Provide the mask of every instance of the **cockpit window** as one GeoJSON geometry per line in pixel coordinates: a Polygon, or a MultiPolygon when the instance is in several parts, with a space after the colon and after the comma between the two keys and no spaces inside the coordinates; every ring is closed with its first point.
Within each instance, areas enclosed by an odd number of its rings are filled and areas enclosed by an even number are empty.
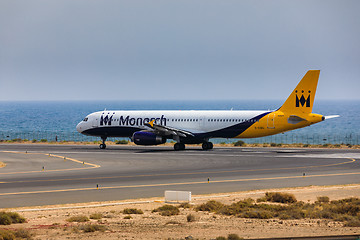
{"type": "Polygon", "coordinates": [[[88,120],[87,116],[86,119],[85,117],[83,121],[85,122],[89,121],[88,120]]]}

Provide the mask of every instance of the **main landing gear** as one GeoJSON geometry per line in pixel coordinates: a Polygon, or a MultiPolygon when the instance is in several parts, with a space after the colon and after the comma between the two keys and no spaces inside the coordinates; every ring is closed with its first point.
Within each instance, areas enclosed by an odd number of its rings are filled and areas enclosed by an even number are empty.
{"type": "Polygon", "coordinates": [[[213,149],[213,143],[211,142],[203,142],[202,147],[203,150],[208,150],[213,149]]]}
{"type": "Polygon", "coordinates": [[[174,150],[178,151],[181,150],[185,150],[185,144],[183,143],[178,143],[180,142],[176,143],[175,142],[174,149],[174,150]]]}
{"type": "Polygon", "coordinates": [[[106,142],[107,137],[101,137],[102,141],[102,144],[99,145],[100,149],[105,149],[106,147],[105,140],[106,142]]]}
{"type": "MultiPolygon", "coordinates": [[[[176,143],[175,142],[174,149],[176,151],[185,150],[185,144],[180,142],[176,143]]],[[[208,150],[213,149],[213,143],[209,142],[203,142],[202,147],[203,150],[208,150]]]]}

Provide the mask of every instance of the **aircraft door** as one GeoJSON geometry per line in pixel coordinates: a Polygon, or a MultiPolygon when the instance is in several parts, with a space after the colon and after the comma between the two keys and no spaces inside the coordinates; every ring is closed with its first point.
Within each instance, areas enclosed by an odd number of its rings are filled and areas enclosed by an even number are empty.
{"type": "Polygon", "coordinates": [[[99,118],[98,117],[94,117],[92,120],[92,127],[98,127],[98,120],[99,118]]]}
{"type": "Polygon", "coordinates": [[[201,130],[204,130],[205,126],[205,117],[204,116],[200,116],[198,120],[199,120],[199,124],[198,122],[199,125],[198,125],[201,130]]]}
{"type": "Polygon", "coordinates": [[[267,128],[270,129],[275,129],[275,113],[273,112],[269,114],[268,113],[267,122],[267,128]]]}

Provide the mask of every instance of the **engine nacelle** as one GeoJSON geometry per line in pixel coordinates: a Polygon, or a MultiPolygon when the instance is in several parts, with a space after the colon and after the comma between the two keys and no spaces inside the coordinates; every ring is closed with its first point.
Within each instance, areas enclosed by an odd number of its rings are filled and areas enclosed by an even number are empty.
{"type": "Polygon", "coordinates": [[[166,142],[166,138],[159,136],[152,132],[140,131],[136,132],[135,132],[132,137],[133,142],[137,145],[155,145],[162,144],[166,142]]]}

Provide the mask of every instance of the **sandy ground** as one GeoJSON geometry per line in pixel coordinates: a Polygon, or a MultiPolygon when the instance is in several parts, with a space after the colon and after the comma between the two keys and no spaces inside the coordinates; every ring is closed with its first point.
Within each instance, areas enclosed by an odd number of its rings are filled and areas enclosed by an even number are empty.
{"type": "MultiPolygon", "coordinates": [[[[26,223],[0,227],[8,229],[24,228],[29,229],[34,235],[34,239],[160,239],[183,239],[188,236],[200,239],[214,239],[219,236],[226,236],[233,233],[246,239],[253,238],[287,237],[306,236],[349,235],[360,234],[360,228],[354,227],[343,227],[343,223],[326,220],[309,219],[301,220],[286,220],[272,219],[268,220],[254,219],[246,219],[205,212],[197,212],[192,209],[186,209],[180,208],[180,214],[176,216],[161,216],[157,213],[151,213],[153,209],[164,205],[163,198],[154,198],[150,199],[141,199],[113,202],[89,203],[34,207],[30,208],[5,209],[1,210],[18,212],[27,219],[26,223]],[[85,223],[70,223],[66,221],[69,217],[83,215],[89,216],[94,213],[101,213],[104,217],[99,220],[90,220],[90,224],[99,224],[105,226],[107,230],[103,232],[84,233],[75,228],[85,223]],[[145,214],[131,214],[132,219],[123,219],[128,215],[121,212],[125,208],[134,208],[141,209],[145,214]],[[186,216],[191,213],[195,215],[196,221],[192,222],[187,222],[186,216]],[[91,206],[97,204],[108,204],[105,206],[91,206]]],[[[331,200],[335,200],[350,197],[360,197],[360,184],[353,185],[333,186],[318,187],[320,186],[313,186],[298,188],[274,189],[194,196],[191,203],[195,205],[206,202],[211,199],[228,204],[247,198],[256,199],[263,196],[265,192],[284,192],[294,194],[298,200],[306,202],[314,202],[318,196],[328,196],[331,200]]]]}

